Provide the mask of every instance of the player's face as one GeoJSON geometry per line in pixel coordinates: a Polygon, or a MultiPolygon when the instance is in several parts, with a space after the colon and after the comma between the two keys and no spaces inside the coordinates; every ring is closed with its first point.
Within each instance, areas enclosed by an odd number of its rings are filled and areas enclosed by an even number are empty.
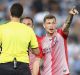
{"type": "Polygon", "coordinates": [[[24,19],[23,22],[25,24],[32,28],[33,28],[33,24],[31,19],[24,19]]]}
{"type": "Polygon", "coordinates": [[[44,27],[47,33],[48,32],[49,34],[53,34],[56,29],[56,22],[55,18],[51,19],[46,19],[45,24],[44,22],[44,27]]]}

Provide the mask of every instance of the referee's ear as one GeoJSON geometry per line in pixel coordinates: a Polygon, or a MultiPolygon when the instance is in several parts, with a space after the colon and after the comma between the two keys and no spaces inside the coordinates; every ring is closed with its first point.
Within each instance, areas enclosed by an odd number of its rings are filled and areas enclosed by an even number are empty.
{"type": "Polygon", "coordinates": [[[34,30],[34,25],[32,27],[34,30]]]}

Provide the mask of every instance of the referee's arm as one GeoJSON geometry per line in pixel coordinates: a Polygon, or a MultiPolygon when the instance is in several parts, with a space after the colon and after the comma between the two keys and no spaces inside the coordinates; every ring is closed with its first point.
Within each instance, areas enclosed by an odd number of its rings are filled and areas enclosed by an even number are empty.
{"type": "Polygon", "coordinates": [[[31,51],[33,54],[38,55],[40,52],[39,48],[32,48],[31,51]]]}
{"type": "Polygon", "coordinates": [[[2,37],[1,32],[1,26],[0,29],[0,53],[1,55],[2,45],[1,40],[2,42],[1,37],[2,37]]]}
{"type": "Polygon", "coordinates": [[[31,52],[36,55],[37,55],[41,52],[40,51],[38,47],[38,42],[35,34],[33,30],[31,29],[30,33],[31,31],[31,37],[30,44],[31,52]]]}

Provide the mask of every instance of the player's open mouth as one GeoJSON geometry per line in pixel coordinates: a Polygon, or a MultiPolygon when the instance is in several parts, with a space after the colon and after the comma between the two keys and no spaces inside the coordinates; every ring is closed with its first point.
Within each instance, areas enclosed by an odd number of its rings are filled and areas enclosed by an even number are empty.
{"type": "Polygon", "coordinates": [[[48,29],[52,31],[53,30],[55,29],[48,29]]]}

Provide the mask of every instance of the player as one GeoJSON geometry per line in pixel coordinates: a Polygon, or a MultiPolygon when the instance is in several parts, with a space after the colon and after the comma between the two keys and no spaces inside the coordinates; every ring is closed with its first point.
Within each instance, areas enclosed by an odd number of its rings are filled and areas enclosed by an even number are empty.
{"type": "Polygon", "coordinates": [[[69,32],[69,29],[73,16],[79,13],[78,12],[75,8],[73,9],[71,9],[69,13],[69,15],[66,21],[61,29],[57,30],[56,27],[56,20],[55,16],[51,15],[47,15],[44,19],[44,24],[43,25],[46,31],[46,37],[45,35],[41,41],[42,49],[42,50],[44,62],[43,63],[43,68],[44,66],[42,75],[69,75],[69,71],[66,57],[67,57],[65,54],[65,50],[66,46],[63,45],[65,44],[64,41],[66,39],[69,32]]]}

